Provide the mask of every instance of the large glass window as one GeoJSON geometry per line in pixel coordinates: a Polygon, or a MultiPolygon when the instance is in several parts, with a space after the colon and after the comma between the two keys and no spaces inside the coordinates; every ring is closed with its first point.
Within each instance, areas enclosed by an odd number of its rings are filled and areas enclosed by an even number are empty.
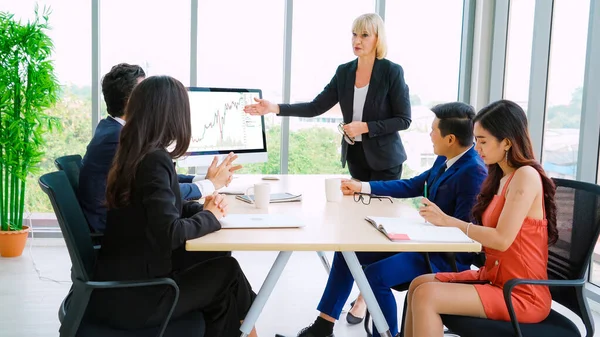
{"type": "Polygon", "coordinates": [[[411,177],[430,168],[435,158],[429,135],[434,115],[429,108],[439,103],[457,101],[458,92],[463,6],[463,0],[426,0],[422,1],[400,0],[387,2],[386,13],[386,26],[388,34],[389,51],[387,58],[403,66],[406,82],[410,89],[412,112],[412,123],[408,130],[400,132],[407,154],[403,172],[403,177],[411,177]]]}
{"type": "MultiPolygon", "coordinates": [[[[263,97],[274,102],[281,102],[282,92],[284,22],[284,1],[276,0],[266,0],[258,2],[243,0],[231,0],[221,1],[203,0],[199,2],[198,15],[198,86],[237,88],[253,88],[262,89],[263,97]],[[261,18],[256,20],[249,20],[249,18],[261,18]]],[[[280,136],[281,132],[280,121],[273,113],[265,116],[267,139],[268,163],[244,165],[243,173],[257,173],[274,174],[280,172],[280,136]]]]}
{"type": "Polygon", "coordinates": [[[504,98],[516,102],[526,111],[528,106],[531,60],[535,3],[533,0],[511,0],[509,10],[509,19],[505,68],[504,98]]]}
{"type": "MultiPolygon", "coordinates": [[[[375,12],[375,0],[332,0],[328,1],[310,0],[294,1],[291,85],[291,103],[304,102],[313,100],[330,81],[339,65],[354,60],[351,41],[352,35],[351,31],[353,20],[361,14],[375,12]]],[[[290,142],[288,167],[290,174],[347,173],[347,169],[343,169],[340,164],[341,136],[337,130],[337,126],[342,120],[341,108],[337,105],[317,118],[290,118],[290,142]]]]}
{"type": "MultiPolygon", "coordinates": [[[[183,0],[176,0],[169,2],[151,2],[143,0],[130,0],[126,1],[112,0],[102,0],[100,4],[100,71],[102,76],[110,71],[113,66],[122,63],[136,64],[142,67],[147,76],[160,75],[169,75],[179,80],[186,86],[190,86],[190,30],[191,6],[189,1],[183,0]]],[[[107,116],[105,102],[101,99],[101,119],[107,116]]],[[[187,173],[187,168],[185,168],[179,173],[187,173]]]]}
{"type": "Polygon", "coordinates": [[[91,30],[90,16],[91,10],[90,1],[64,0],[22,0],[18,1],[3,2],[1,10],[14,14],[16,19],[26,21],[34,18],[34,9],[37,2],[41,13],[45,5],[53,11],[49,16],[49,23],[52,29],[47,32],[54,44],[54,52],[52,56],[57,77],[61,84],[62,90],[58,103],[48,114],[61,119],[62,131],[55,131],[44,136],[48,144],[44,147],[45,155],[40,165],[39,174],[29,176],[27,180],[26,195],[26,212],[44,213],[52,213],[52,208],[48,198],[40,189],[37,182],[39,175],[56,170],[53,160],[60,156],[72,154],[83,154],[91,136],[91,46],[90,42],[91,30]]]}
{"type": "Polygon", "coordinates": [[[576,175],[577,165],[579,134],[582,100],[582,88],[583,84],[588,28],[590,0],[583,0],[574,2],[567,0],[555,0],[554,4],[552,26],[549,70],[548,77],[547,104],[542,161],[545,169],[549,175],[556,177],[563,177],[574,179],[576,175]]]}
{"type": "Polygon", "coordinates": [[[190,2],[185,0],[175,0],[167,2],[154,2],[142,0],[102,0],[100,4],[100,22],[101,30],[100,37],[101,65],[100,69],[102,75],[107,73],[116,64],[125,62],[142,66],[147,75],[169,75],[179,80],[185,85],[189,86],[190,42],[190,2]]]}

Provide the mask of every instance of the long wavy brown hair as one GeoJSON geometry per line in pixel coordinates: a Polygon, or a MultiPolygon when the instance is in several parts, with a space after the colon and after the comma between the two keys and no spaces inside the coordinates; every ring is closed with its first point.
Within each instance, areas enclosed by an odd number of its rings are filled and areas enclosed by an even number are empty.
{"type": "Polygon", "coordinates": [[[174,160],[185,154],[191,139],[191,123],[189,99],[186,89],[178,80],[168,76],[154,76],[144,80],[134,88],[125,110],[127,121],[121,132],[119,144],[117,152],[108,175],[106,196],[108,208],[120,208],[129,204],[133,185],[138,167],[145,155],[157,149],[167,149],[175,141],[175,148],[169,153],[174,160]]]}
{"type": "MultiPolygon", "coordinates": [[[[542,178],[545,210],[547,222],[548,242],[551,246],[557,241],[558,237],[556,213],[557,209],[554,196],[556,188],[553,182],[546,174],[539,162],[535,160],[529,135],[527,118],[521,107],[512,101],[500,100],[485,107],[475,116],[474,123],[479,123],[481,127],[489,132],[499,141],[507,139],[512,143],[507,157],[509,166],[517,169],[523,166],[530,166],[536,169],[542,178]]],[[[488,165],[488,175],[483,183],[475,205],[472,212],[474,219],[481,224],[483,213],[491,202],[499,187],[503,172],[498,164],[488,165]]]]}

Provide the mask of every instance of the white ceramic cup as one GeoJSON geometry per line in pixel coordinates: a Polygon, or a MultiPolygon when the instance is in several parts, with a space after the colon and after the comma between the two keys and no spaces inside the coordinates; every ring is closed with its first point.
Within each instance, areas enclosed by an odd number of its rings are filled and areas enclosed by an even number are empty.
{"type": "Polygon", "coordinates": [[[342,195],[341,186],[341,178],[329,178],[325,180],[325,184],[326,198],[328,202],[341,202],[343,194],[342,195]]]}
{"type": "Polygon", "coordinates": [[[254,191],[254,203],[255,207],[260,209],[264,209],[268,208],[270,201],[270,183],[258,183],[248,189],[246,194],[249,195],[252,193],[248,193],[252,190],[254,191]]]}

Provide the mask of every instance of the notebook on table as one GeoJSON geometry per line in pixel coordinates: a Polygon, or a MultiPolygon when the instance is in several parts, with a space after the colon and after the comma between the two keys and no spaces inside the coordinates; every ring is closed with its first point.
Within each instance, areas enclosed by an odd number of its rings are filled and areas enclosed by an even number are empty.
{"type": "Polygon", "coordinates": [[[391,240],[399,242],[404,241],[427,242],[456,243],[472,243],[473,241],[468,237],[459,228],[453,227],[440,227],[427,223],[422,219],[382,217],[368,216],[364,219],[372,225],[391,240]]]}
{"type": "Polygon", "coordinates": [[[304,227],[304,222],[300,219],[289,215],[279,214],[230,214],[219,220],[223,229],[232,228],[295,228],[304,227]]]}
{"type": "MultiPolygon", "coordinates": [[[[297,195],[289,193],[277,193],[273,194],[270,194],[270,203],[293,202],[300,201],[302,200],[302,196],[301,194],[297,195]]],[[[254,203],[254,195],[239,195],[235,198],[237,199],[248,203],[254,203]]]]}

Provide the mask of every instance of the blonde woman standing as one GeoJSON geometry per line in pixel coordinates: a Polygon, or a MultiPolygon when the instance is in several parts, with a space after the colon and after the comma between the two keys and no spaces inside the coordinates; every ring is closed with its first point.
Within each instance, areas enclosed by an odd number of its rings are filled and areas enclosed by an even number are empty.
{"type": "Polygon", "coordinates": [[[341,158],[342,168],[347,162],[351,176],[361,181],[393,180],[401,178],[402,166],[407,157],[398,132],[407,129],[411,122],[411,111],[408,87],[404,80],[404,73],[402,67],[386,59],[387,47],[383,20],[376,13],[362,15],[354,20],[352,30],[352,46],[354,54],[357,58],[338,67],[331,81],[312,102],[291,104],[275,104],[263,99],[256,99],[256,104],[249,105],[244,108],[245,112],[254,115],[262,115],[273,112],[281,116],[314,117],[324,113],[339,102],[345,123],[339,127],[343,133],[341,158]]]}
{"type": "MultiPolygon", "coordinates": [[[[402,165],[407,157],[398,131],[407,129],[411,123],[411,110],[408,87],[404,79],[404,72],[401,66],[386,59],[387,47],[384,24],[379,15],[372,13],[362,15],[355,19],[352,26],[352,46],[354,54],[357,58],[338,67],[331,81],[312,102],[291,104],[275,104],[263,99],[256,99],[256,104],[249,105],[244,108],[245,112],[254,115],[262,115],[273,112],[281,116],[314,117],[324,113],[339,102],[344,122],[339,129],[344,135],[342,139],[341,163],[343,168],[347,162],[351,177],[363,182],[398,180],[402,173],[402,165]]],[[[318,308],[320,315],[313,324],[299,332],[298,337],[332,337],[334,323],[339,317],[352,286],[341,286],[340,274],[333,266],[327,285],[318,308]]],[[[355,324],[361,322],[366,311],[366,305],[360,296],[347,316],[348,323],[355,324]]]]}

